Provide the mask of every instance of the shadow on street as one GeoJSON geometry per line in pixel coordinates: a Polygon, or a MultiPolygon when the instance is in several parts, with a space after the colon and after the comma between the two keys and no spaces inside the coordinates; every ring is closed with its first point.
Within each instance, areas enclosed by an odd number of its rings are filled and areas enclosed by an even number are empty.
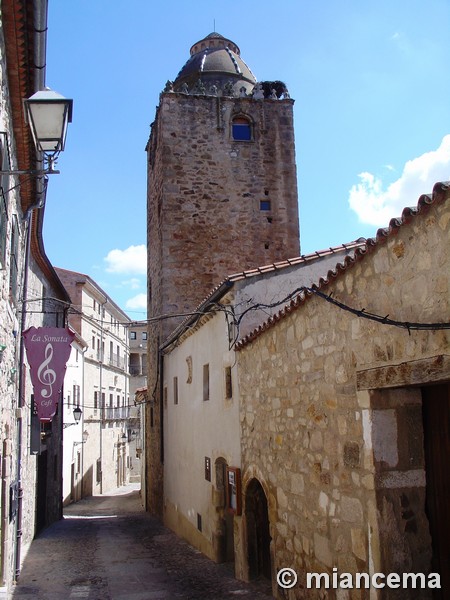
{"type": "Polygon", "coordinates": [[[265,600],[272,598],[270,582],[246,583],[234,579],[232,564],[217,565],[146,513],[141,506],[138,484],[132,484],[106,495],[90,497],[68,506],[64,511],[64,518],[43,531],[33,542],[23,563],[19,581],[10,600],[195,600],[222,600],[234,598],[253,600],[265,600]]]}

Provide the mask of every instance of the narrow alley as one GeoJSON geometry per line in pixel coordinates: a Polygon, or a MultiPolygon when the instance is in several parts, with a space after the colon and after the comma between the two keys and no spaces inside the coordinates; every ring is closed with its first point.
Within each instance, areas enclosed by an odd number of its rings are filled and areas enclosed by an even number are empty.
{"type": "Polygon", "coordinates": [[[236,598],[246,598],[250,600],[266,600],[272,597],[269,582],[265,581],[249,584],[234,579],[231,565],[217,565],[182,540],[143,510],[140,503],[138,484],[130,484],[109,495],[91,497],[66,507],[63,519],[46,529],[32,543],[31,548],[24,561],[18,584],[14,589],[11,600],[198,600],[222,600],[236,598]]]}

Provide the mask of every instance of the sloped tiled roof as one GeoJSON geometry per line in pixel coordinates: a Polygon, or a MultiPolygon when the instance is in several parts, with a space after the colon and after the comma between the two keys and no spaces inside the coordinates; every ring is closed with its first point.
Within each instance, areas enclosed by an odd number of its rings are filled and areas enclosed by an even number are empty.
{"type": "Polygon", "coordinates": [[[361,238],[358,240],[348,243],[307,254],[300,255],[300,256],[253,269],[248,270],[231,275],[226,279],[229,281],[234,282],[269,273],[282,270],[288,267],[307,264],[321,258],[325,258],[334,254],[339,254],[346,250],[348,251],[355,250],[365,245],[365,239],[361,238]]]}
{"type": "MultiPolygon", "coordinates": [[[[425,194],[420,197],[416,207],[407,207],[403,209],[401,217],[391,219],[388,227],[379,229],[374,238],[369,238],[356,249],[353,256],[346,256],[343,262],[336,265],[335,269],[328,271],[326,278],[320,278],[318,282],[311,287],[314,289],[319,290],[324,288],[355,264],[363,260],[365,256],[387,241],[387,239],[397,234],[400,228],[409,224],[413,219],[426,214],[429,206],[441,202],[445,202],[449,197],[450,182],[437,182],[434,187],[432,195],[425,194]]],[[[298,295],[278,312],[270,317],[255,329],[238,341],[235,347],[238,350],[249,344],[262,334],[301,306],[315,294],[306,291],[298,295]]]]}
{"type": "MultiPolygon", "coordinates": [[[[227,277],[209,293],[207,297],[197,306],[192,315],[185,318],[176,329],[172,332],[163,345],[164,348],[169,345],[176,339],[202,315],[207,313],[211,305],[219,301],[230,289],[237,282],[271,274],[282,271],[290,267],[310,264],[314,261],[334,255],[338,256],[344,252],[356,252],[357,250],[365,248],[366,240],[362,238],[355,241],[308,254],[244,271],[233,274],[227,277]]],[[[341,258],[344,264],[349,255],[347,255],[341,258]]]]}

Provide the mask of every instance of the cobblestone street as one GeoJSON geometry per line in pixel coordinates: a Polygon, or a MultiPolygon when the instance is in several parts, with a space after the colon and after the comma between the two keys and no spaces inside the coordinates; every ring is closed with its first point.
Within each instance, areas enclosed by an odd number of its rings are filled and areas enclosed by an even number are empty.
{"type": "Polygon", "coordinates": [[[122,488],[114,494],[89,498],[65,508],[64,519],[42,532],[33,542],[23,564],[21,574],[11,600],[220,600],[236,598],[252,600],[267,600],[272,597],[269,582],[265,581],[249,584],[234,580],[232,565],[216,565],[143,511],[135,484],[122,488]]]}

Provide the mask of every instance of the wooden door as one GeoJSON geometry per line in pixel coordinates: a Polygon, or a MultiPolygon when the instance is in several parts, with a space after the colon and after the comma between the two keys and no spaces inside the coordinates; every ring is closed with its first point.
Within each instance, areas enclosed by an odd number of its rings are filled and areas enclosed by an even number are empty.
{"type": "Polygon", "coordinates": [[[442,600],[450,598],[450,384],[439,385],[422,388],[423,408],[424,438],[426,476],[426,511],[429,522],[432,541],[432,561],[431,570],[440,574],[441,580],[441,590],[436,590],[434,597],[442,600]]]}

